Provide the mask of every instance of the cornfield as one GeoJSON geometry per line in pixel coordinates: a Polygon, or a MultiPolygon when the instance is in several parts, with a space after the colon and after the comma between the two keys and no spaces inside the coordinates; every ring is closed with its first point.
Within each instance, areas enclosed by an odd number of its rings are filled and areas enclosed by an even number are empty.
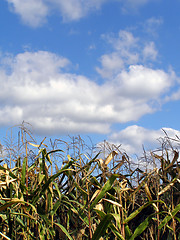
{"type": "Polygon", "coordinates": [[[59,239],[81,240],[88,239],[92,240],[107,239],[136,240],[140,239],[149,240],[163,240],[180,239],[180,165],[178,148],[173,148],[173,142],[179,143],[179,139],[170,139],[167,135],[162,139],[160,148],[144,156],[144,164],[140,164],[136,161],[131,159],[126,153],[121,150],[121,146],[117,146],[104,142],[98,148],[94,146],[88,147],[80,137],[70,138],[70,143],[56,139],[47,146],[44,140],[37,144],[30,131],[21,126],[16,143],[9,138],[2,148],[2,157],[0,167],[0,233],[1,239],[15,240],[30,239],[38,239],[42,240],[59,239]]]}

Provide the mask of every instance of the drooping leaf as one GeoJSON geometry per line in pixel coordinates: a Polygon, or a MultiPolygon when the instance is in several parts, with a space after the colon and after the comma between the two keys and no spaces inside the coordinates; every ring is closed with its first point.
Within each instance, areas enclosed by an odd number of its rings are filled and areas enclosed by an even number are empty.
{"type": "Polygon", "coordinates": [[[18,203],[23,204],[30,206],[34,211],[35,212],[37,212],[35,206],[34,206],[28,202],[23,201],[17,198],[18,199],[15,198],[11,200],[0,206],[0,212],[3,211],[9,207],[15,204],[20,204],[18,203]]]}
{"type": "Polygon", "coordinates": [[[178,178],[174,178],[171,182],[158,193],[159,196],[167,191],[174,185],[178,178]]]}
{"type": "Polygon", "coordinates": [[[61,230],[66,236],[69,240],[73,240],[73,239],[68,232],[64,226],[60,224],[56,223],[53,223],[61,229],[61,230]]]}

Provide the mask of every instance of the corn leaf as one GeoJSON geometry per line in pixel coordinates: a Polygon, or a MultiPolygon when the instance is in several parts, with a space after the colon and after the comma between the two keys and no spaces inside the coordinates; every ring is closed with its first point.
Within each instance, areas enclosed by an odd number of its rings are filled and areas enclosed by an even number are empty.
{"type": "Polygon", "coordinates": [[[10,240],[11,240],[11,239],[2,233],[0,231],[0,235],[4,238],[2,239],[10,240]]]}
{"type": "Polygon", "coordinates": [[[105,215],[103,219],[102,219],[100,223],[97,227],[95,233],[93,235],[92,240],[99,240],[100,237],[103,236],[106,231],[108,227],[111,222],[111,221],[113,218],[112,214],[109,214],[105,215]]]}
{"type": "Polygon", "coordinates": [[[115,225],[111,223],[109,226],[112,231],[117,238],[117,239],[124,240],[125,240],[123,236],[119,233],[119,231],[115,226],[115,225]]]}
{"type": "Polygon", "coordinates": [[[160,229],[166,225],[180,210],[180,204],[178,204],[175,209],[171,212],[171,215],[167,215],[163,220],[159,226],[158,229],[160,229]]]}
{"type": "Polygon", "coordinates": [[[26,176],[26,163],[27,159],[25,158],[24,157],[22,168],[21,180],[21,184],[24,185],[25,184],[26,176]]]}
{"type": "Polygon", "coordinates": [[[153,213],[152,215],[148,216],[135,230],[133,235],[131,236],[129,240],[133,240],[137,237],[149,226],[150,222],[152,219],[154,215],[153,213]]]}
{"type": "Polygon", "coordinates": [[[15,204],[19,204],[19,203],[23,204],[28,205],[35,211],[33,212],[37,212],[35,207],[31,204],[27,202],[20,200],[17,198],[18,199],[13,199],[10,201],[0,206],[0,212],[3,211],[9,207],[15,204]]]}
{"type": "Polygon", "coordinates": [[[56,223],[53,223],[61,229],[61,230],[66,236],[69,240],[73,240],[73,239],[65,228],[65,227],[60,224],[56,223]]]}
{"type": "Polygon", "coordinates": [[[104,185],[97,196],[91,204],[90,209],[91,211],[95,205],[104,197],[105,193],[109,191],[111,188],[115,180],[118,176],[119,175],[113,174],[104,185]]]}
{"type": "Polygon", "coordinates": [[[155,200],[150,202],[149,202],[145,204],[136,210],[132,213],[131,213],[129,217],[128,217],[124,220],[124,224],[128,223],[130,221],[138,215],[142,210],[148,206],[153,204],[154,203],[159,202],[163,203],[164,202],[159,200],[155,200]]]}

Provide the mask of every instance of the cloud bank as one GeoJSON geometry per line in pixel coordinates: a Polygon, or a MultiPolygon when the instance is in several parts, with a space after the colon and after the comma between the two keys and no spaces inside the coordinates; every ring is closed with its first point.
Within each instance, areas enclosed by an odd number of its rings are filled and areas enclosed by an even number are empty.
{"type": "Polygon", "coordinates": [[[164,138],[166,134],[162,131],[164,130],[170,138],[174,138],[175,140],[176,136],[180,136],[180,131],[170,128],[165,128],[157,130],[147,129],[136,125],[132,125],[116,133],[114,133],[110,136],[108,140],[113,143],[118,145],[121,144],[121,148],[125,150],[127,154],[131,155],[136,154],[140,157],[143,153],[143,147],[148,151],[158,149],[156,148],[161,147],[160,142],[160,138],[164,138]]]}
{"type": "Polygon", "coordinates": [[[67,70],[70,65],[70,61],[65,58],[49,52],[41,51],[35,52],[26,52],[12,56],[1,56],[0,73],[0,125],[6,126],[21,123],[23,120],[32,124],[36,132],[41,134],[80,133],[109,133],[112,123],[122,123],[139,119],[142,115],[154,112],[159,108],[159,104],[169,92],[174,80],[174,75],[159,69],[155,70],[141,65],[132,65],[118,73],[110,82],[107,78],[103,83],[99,84],[84,76],[71,73],[67,70]]]}

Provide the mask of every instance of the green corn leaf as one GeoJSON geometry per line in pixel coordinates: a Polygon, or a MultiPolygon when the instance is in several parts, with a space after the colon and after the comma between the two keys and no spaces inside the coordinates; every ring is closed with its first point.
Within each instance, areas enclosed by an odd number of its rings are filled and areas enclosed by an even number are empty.
{"type": "Polygon", "coordinates": [[[173,232],[174,232],[173,228],[168,225],[166,225],[168,229],[169,229],[173,232]]]}
{"type": "Polygon", "coordinates": [[[45,236],[46,237],[43,230],[40,232],[40,240],[45,240],[45,236]]]}
{"type": "Polygon", "coordinates": [[[39,178],[38,185],[40,186],[43,181],[45,177],[45,175],[40,173],[39,174],[39,178]]]}
{"type": "Polygon", "coordinates": [[[48,187],[51,183],[55,179],[61,174],[67,171],[73,171],[73,169],[69,169],[69,168],[74,162],[75,161],[71,161],[60,170],[55,174],[48,179],[48,180],[44,186],[42,190],[43,193],[48,187]]]}
{"type": "Polygon", "coordinates": [[[150,222],[152,219],[154,215],[155,214],[152,214],[146,218],[135,230],[133,235],[131,236],[129,240],[133,240],[137,237],[149,226],[150,222]]]}
{"type": "Polygon", "coordinates": [[[68,169],[72,164],[75,161],[71,161],[60,170],[55,174],[48,179],[45,184],[44,184],[42,189],[40,188],[39,188],[32,194],[34,195],[33,202],[31,203],[35,204],[37,202],[41,195],[43,195],[46,190],[47,190],[49,186],[54,180],[55,179],[60,175],[65,172],[69,171],[73,171],[73,169],[68,169]]]}
{"type": "Polygon", "coordinates": [[[91,177],[90,181],[93,186],[101,188],[101,184],[99,182],[96,177],[91,177]]]}
{"type": "Polygon", "coordinates": [[[28,168],[28,172],[32,171],[34,168],[35,170],[35,168],[37,164],[35,163],[34,163],[28,168]]]}
{"type": "Polygon", "coordinates": [[[57,190],[59,201],[62,197],[62,195],[60,191],[57,183],[55,182],[53,182],[54,187],[55,185],[56,192],[57,190]]]}
{"type": "Polygon", "coordinates": [[[39,214],[39,215],[44,222],[43,227],[42,225],[44,234],[47,234],[47,232],[49,236],[50,233],[51,237],[51,238],[48,238],[48,236],[47,237],[46,239],[53,239],[52,237],[55,235],[55,232],[53,228],[52,227],[52,223],[48,217],[47,215],[43,214],[39,214]],[[45,227],[44,225],[45,223],[45,227]]]}
{"type": "Polygon", "coordinates": [[[115,180],[118,176],[117,174],[113,174],[104,185],[99,193],[92,203],[91,202],[90,210],[92,210],[95,205],[104,197],[105,193],[109,191],[112,187],[113,184],[115,180]]]}
{"type": "Polygon", "coordinates": [[[120,214],[114,214],[116,213],[112,214],[116,222],[116,226],[120,229],[121,229],[121,218],[120,214]]]}
{"type": "Polygon", "coordinates": [[[111,221],[113,218],[112,214],[106,214],[103,219],[102,219],[100,223],[97,227],[95,233],[93,235],[92,240],[99,240],[100,237],[104,235],[108,227],[111,222],[111,221]]]}
{"type": "Polygon", "coordinates": [[[131,239],[130,238],[132,235],[132,233],[128,225],[125,225],[125,235],[127,239],[131,239]]]}
{"type": "Polygon", "coordinates": [[[174,217],[180,224],[180,218],[176,216],[174,217]]]}
{"type": "Polygon", "coordinates": [[[166,216],[161,223],[158,228],[159,229],[160,229],[166,225],[180,210],[180,204],[178,204],[175,209],[171,212],[171,215],[166,216]]]}
{"type": "MultiPolygon", "coordinates": [[[[112,231],[117,238],[121,240],[125,240],[123,236],[122,236],[117,228],[114,224],[110,223],[109,226],[112,231]]],[[[97,209],[94,210],[98,213],[98,214],[100,217],[100,219],[103,219],[106,215],[104,212],[97,209]]],[[[115,219],[116,223],[119,222],[119,214],[111,214],[114,219],[115,219]]],[[[129,231],[129,235],[128,236],[132,235],[129,231]]],[[[129,236],[128,240],[130,238],[129,236]]]]}
{"type": "Polygon", "coordinates": [[[55,214],[62,203],[62,201],[61,200],[57,200],[53,207],[53,208],[50,214],[53,216],[55,214]]]}
{"type": "Polygon", "coordinates": [[[73,239],[68,232],[65,227],[60,224],[56,223],[53,223],[61,229],[61,230],[66,236],[69,240],[73,240],[73,239]]]}
{"type": "Polygon", "coordinates": [[[82,188],[80,187],[82,186],[78,185],[79,184],[75,181],[74,180],[74,184],[77,188],[83,195],[88,196],[88,193],[82,188]]]}
{"type": "Polygon", "coordinates": [[[128,223],[130,221],[138,215],[142,210],[148,206],[153,204],[154,203],[160,202],[161,203],[165,203],[163,201],[159,200],[156,200],[149,202],[145,204],[136,210],[131,214],[129,214],[131,215],[124,220],[124,224],[128,223]]]}
{"type": "Polygon", "coordinates": [[[21,184],[24,185],[25,184],[26,176],[26,163],[27,159],[25,158],[24,157],[22,168],[21,180],[21,184]]]}
{"type": "Polygon", "coordinates": [[[101,220],[105,217],[106,213],[103,211],[96,209],[94,209],[100,218],[101,220]]]}
{"type": "Polygon", "coordinates": [[[125,240],[123,236],[119,233],[119,231],[115,226],[115,225],[111,223],[109,226],[112,231],[117,238],[121,240],[125,240]]]}

